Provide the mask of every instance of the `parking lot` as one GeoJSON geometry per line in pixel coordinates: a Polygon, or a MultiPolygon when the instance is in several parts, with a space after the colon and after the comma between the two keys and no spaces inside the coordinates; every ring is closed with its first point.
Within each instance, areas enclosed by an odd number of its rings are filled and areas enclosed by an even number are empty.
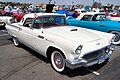
{"type": "Polygon", "coordinates": [[[11,38],[7,33],[7,32],[0,31],[0,80],[119,80],[120,78],[120,58],[120,46],[117,46],[113,54],[110,58],[108,62],[105,62],[99,65],[97,65],[90,67],[86,68],[82,67],[72,70],[69,70],[64,74],[57,73],[51,66],[48,59],[47,59],[41,55],[27,47],[23,45],[21,46],[23,47],[15,47],[13,43],[12,42],[11,38]]]}

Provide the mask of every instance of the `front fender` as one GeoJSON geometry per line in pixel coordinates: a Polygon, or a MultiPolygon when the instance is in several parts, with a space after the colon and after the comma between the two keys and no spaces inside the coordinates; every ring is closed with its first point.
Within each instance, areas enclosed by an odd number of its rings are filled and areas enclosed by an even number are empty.
{"type": "Polygon", "coordinates": [[[53,44],[54,45],[49,45],[46,51],[46,55],[47,57],[47,52],[50,47],[52,47],[61,51],[65,57],[66,59],[70,60],[74,60],[74,54],[73,56],[72,52],[68,51],[70,52],[68,52],[62,48],[58,46],[53,44]]]}

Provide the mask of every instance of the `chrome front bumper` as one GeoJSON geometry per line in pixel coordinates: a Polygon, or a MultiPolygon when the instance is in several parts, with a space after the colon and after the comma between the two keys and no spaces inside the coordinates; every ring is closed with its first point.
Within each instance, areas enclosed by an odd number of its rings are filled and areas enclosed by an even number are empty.
{"type": "Polygon", "coordinates": [[[95,60],[91,61],[88,61],[82,58],[77,60],[78,61],[71,61],[66,59],[65,62],[66,60],[66,66],[72,69],[77,68],[82,66],[87,67],[97,64],[101,64],[102,63],[109,58],[112,54],[114,50],[113,46],[109,48],[109,51],[106,55],[106,53],[102,55],[95,60]]]}
{"type": "Polygon", "coordinates": [[[0,26],[4,26],[5,24],[5,22],[0,22],[0,26]]]}

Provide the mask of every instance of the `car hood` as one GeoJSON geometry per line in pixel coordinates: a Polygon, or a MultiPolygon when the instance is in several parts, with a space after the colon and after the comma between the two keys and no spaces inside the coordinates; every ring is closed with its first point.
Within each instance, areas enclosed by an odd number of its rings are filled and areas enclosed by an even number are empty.
{"type": "Polygon", "coordinates": [[[79,43],[86,43],[98,40],[102,39],[102,37],[98,36],[98,35],[87,30],[83,28],[71,27],[53,27],[55,28],[51,28],[47,29],[47,32],[53,35],[55,35],[63,38],[66,39],[79,43]]]}

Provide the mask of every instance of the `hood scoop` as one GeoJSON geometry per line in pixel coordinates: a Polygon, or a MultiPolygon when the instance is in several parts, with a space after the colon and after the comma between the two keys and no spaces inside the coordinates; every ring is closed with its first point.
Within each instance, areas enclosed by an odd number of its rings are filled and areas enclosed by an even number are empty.
{"type": "Polygon", "coordinates": [[[78,31],[78,29],[72,29],[69,31],[78,31]]]}

